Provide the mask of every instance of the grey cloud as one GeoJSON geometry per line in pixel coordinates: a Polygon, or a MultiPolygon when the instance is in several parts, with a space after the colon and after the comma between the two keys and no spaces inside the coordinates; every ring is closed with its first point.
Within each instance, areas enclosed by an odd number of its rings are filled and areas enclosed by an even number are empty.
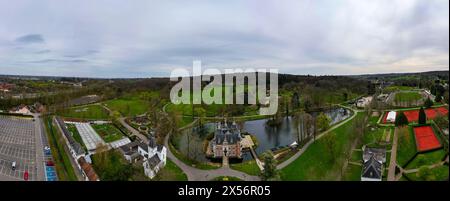
{"type": "Polygon", "coordinates": [[[180,67],[190,68],[194,59],[200,59],[205,66],[222,68],[229,67],[277,67],[281,73],[310,74],[348,74],[437,70],[448,69],[449,57],[449,0],[432,0],[328,1],[288,0],[281,2],[266,0],[192,1],[188,5],[179,0],[163,1],[134,1],[130,2],[88,1],[83,0],[58,2],[44,0],[37,4],[32,0],[25,0],[21,3],[0,1],[0,72],[11,73],[31,72],[35,74],[62,73],[71,76],[168,76],[171,68],[180,67]],[[24,33],[38,33],[21,36],[24,33]]]}
{"type": "Polygon", "coordinates": [[[45,41],[43,37],[41,36],[43,35],[37,34],[27,34],[29,35],[24,35],[19,37],[15,39],[16,42],[25,43],[43,43],[45,41]]]}

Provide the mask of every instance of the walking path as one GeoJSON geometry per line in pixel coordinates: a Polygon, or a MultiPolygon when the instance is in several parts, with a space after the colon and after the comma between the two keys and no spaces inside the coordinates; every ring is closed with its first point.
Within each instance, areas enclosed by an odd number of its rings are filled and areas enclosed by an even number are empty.
{"type": "Polygon", "coordinates": [[[140,132],[129,125],[125,122],[126,117],[121,117],[120,119],[119,117],[119,122],[126,128],[130,131],[131,131],[133,135],[138,137],[140,139],[145,143],[147,144],[148,142],[148,138],[144,135],[140,133],[140,132]]]}
{"type": "MultiPolygon", "coordinates": [[[[281,170],[282,169],[290,164],[302,155],[305,151],[314,141],[312,138],[311,140],[306,143],[299,151],[290,158],[283,162],[278,165],[277,164],[277,169],[281,170]]],[[[351,120],[357,115],[358,111],[348,107],[342,106],[353,111],[353,115],[345,120],[331,127],[331,128],[315,137],[317,141],[319,139],[323,136],[327,134],[338,127],[339,127],[351,120]]]]}
{"type": "Polygon", "coordinates": [[[392,146],[390,162],[389,166],[388,173],[387,181],[394,181],[396,180],[395,173],[395,168],[397,165],[396,160],[398,141],[398,131],[397,126],[394,131],[393,142],[392,146]]]}
{"type": "Polygon", "coordinates": [[[164,144],[167,148],[167,157],[179,167],[187,176],[189,181],[208,181],[212,180],[217,177],[222,176],[226,176],[235,177],[247,181],[258,181],[261,179],[257,176],[252,176],[242,172],[232,169],[228,167],[222,167],[218,169],[208,170],[203,170],[192,167],[179,160],[176,156],[174,156],[169,147],[168,141],[170,135],[167,135],[165,139],[164,144]]]}

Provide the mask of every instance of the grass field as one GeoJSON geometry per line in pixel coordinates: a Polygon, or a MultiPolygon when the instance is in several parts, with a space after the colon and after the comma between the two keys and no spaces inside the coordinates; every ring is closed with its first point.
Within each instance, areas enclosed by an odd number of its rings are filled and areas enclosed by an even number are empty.
{"type": "Polygon", "coordinates": [[[383,89],[383,93],[388,93],[396,91],[403,91],[410,90],[414,89],[414,87],[404,86],[389,86],[383,89]]]}
{"type": "Polygon", "coordinates": [[[74,107],[70,108],[60,114],[60,116],[72,118],[90,119],[95,120],[107,119],[109,118],[109,114],[108,113],[105,109],[98,105],[86,105],[88,106],[74,107]]]}
{"type": "Polygon", "coordinates": [[[243,163],[230,164],[231,169],[232,169],[244,172],[250,175],[258,176],[260,174],[260,170],[258,166],[257,165],[255,160],[248,160],[250,161],[242,162],[243,163]]]}
{"type": "Polygon", "coordinates": [[[361,176],[362,166],[355,165],[351,164],[350,163],[347,167],[346,171],[344,173],[342,180],[345,181],[359,181],[361,180],[361,176]]]}
{"type": "Polygon", "coordinates": [[[358,113],[356,117],[337,128],[326,135],[336,135],[335,141],[334,152],[336,153],[335,160],[331,160],[331,155],[326,150],[328,149],[324,138],[322,138],[313,143],[299,158],[283,169],[281,171],[282,180],[339,180],[341,172],[342,165],[344,161],[344,157],[343,152],[350,147],[349,133],[351,132],[353,123],[357,118],[362,118],[366,115],[363,113],[358,113]]]}
{"type": "Polygon", "coordinates": [[[416,148],[415,139],[411,127],[403,127],[405,128],[400,128],[398,131],[398,138],[397,159],[397,163],[401,166],[403,167],[416,153],[416,148]]]}
{"type": "Polygon", "coordinates": [[[429,173],[431,173],[429,175],[424,178],[420,176],[420,175],[418,172],[414,173],[410,173],[406,175],[410,180],[415,181],[443,181],[448,179],[449,175],[449,166],[447,165],[444,165],[430,169],[429,173]]]}
{"type": "Polygon", "coordinates": [[[446,151],[445,153],[444,149],[441,149],[437,150],[421,154],[418,154],[413,161],[410,162],[405,169],[411,169],[420,168],[421,166],[428,165],[432,165],[441,162],[444,157],[446,156],[446,151]]]}
{"type": "Polygon", "coordinates": [[[66,124],[66,125],[68,129],[72,134],[72,137],[82,146],[85,151],[87,151],[87,149],[77,129],[75,125],[73,124],[66,124]]]}
{"type": "Polygon", "coordinates": [[[106,143],[112,142],[120,139],[124,136],[123,135],[120,130],[115,127],[114,125],[110,124],[93,124],[92,126],[94,129],[99,135],[106,143]]]}
{"type": "Polygon", "coordinates": [[[394,101],[397,102],[412,102],[420,100],[423,98],[422,95],[417,92],[409,91],[411,92],[399,92],[395,94],[394,101]]]}
{"type": "Polygon", "coordinates": [[[105,106],[112,110],[112,111],[116,111],[120,112],[123,116],[133,116],[142,114],[148,111],[149,107],[149,103],[148,102],[138,98],[139,97],[131,96],[130,97],[126,97],[110,100],[104,102],[105,106]]]}
{"type": "Polygon", "coordinates": [[[167,159],[165,167],[160,170],[157,174],[152,180],[155,181],[187,181],[188,179],[185,173],[174,163],[169,159],[167,159]]]}

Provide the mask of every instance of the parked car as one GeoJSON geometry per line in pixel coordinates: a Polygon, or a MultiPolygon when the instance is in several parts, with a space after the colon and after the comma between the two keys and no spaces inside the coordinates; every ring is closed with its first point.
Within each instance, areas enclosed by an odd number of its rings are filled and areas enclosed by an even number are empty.
{"type": "Polygon", "coordinates": [[[47,161],[46,164],[46,166],[54,166],[54,165],[53,161],[47,161]]]}
{"type": "Polygon", "coordinates": [[[15,170],[16,168],[16,162],[14,161],[13,160],[12,164],[11,168],[12,166],[12,170],[15,170]]]}

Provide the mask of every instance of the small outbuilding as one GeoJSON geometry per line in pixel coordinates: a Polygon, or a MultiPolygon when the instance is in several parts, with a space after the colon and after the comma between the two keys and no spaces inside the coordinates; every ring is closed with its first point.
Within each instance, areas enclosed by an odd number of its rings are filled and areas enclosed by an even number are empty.
{"type": "Polygon", "coordinates": [[[396,116],[397,113],[395,111],[391,111],[387,114],[386,121],[389,122],[395,122],[396,116]]]}

